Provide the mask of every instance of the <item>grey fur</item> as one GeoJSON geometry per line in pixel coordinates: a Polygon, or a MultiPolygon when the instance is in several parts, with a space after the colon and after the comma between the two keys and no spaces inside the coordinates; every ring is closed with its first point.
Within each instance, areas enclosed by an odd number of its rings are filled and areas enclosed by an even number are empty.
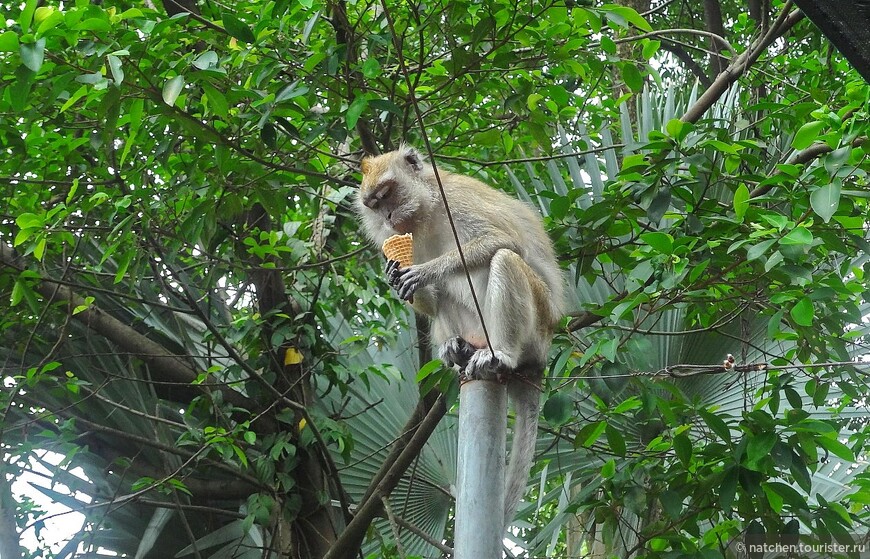
{"type": "Polygon", "coordinates": [[[564,311],[564,286],[561,272],[539,215],[523,203],[470,177],[438,170],[485,323],[493,352],[487,345],[432,167],[412,148],[403,146],[399,150],[363,161],[363,180],[356,206],[365,234],[378,246],[395,233],[413,233],[414,265],[404,269],[388,268],[390,282],[401,298],[411,301],[415,309],[433,318],[432,336],[444,363],[460,366],[471,378],[489,378],[497,375],[506,380],[515,411],[514,436],[506,474],[505,525],[511,521],[524,489],[533,459],[537,429],[541,380],[553,331],[564,311]]]}

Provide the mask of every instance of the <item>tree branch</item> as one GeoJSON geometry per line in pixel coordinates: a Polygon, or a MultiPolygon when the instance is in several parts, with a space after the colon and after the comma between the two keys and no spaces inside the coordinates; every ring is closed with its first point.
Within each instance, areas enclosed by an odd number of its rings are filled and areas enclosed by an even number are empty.
{"type": "Polygon", "coordinates": [[[683,64],[701,83],[705,88],[709,87],[712,81],[705,71],[703,67],[694,60],[687,50],[680,45],[667,39],[662,39],[661,48],[672,54],[683,63],[683,64]]]}
{"type": "Polygon", "coordinates": [[[377,482],[372,484],[369,491],[363,499],[354,517],[329,550],[323,559],[353,559],[363,540],[370,523],[380,514],[383,507],[382,498],[389,496],[395,488],[406,470],[418,456],[423,447],[446,412],[446,405],[443,396],[439,395],[428,409],[423,397],[406,425],[406,429],[374,478],[377,482]],[[424,412],[426,416],[420,421],[418,420],[424,412]]]}
{"type": "MultiPolygon", "coordinates": [[[[803,151],[794,153],[785,163],[787,165],[796,165],[805,164],[823,155],[835,151],[828,144],[820,142],[810,146],[803,151]]],[[[770,183],[759,186],[750,192],[750,199],[762,196],[768,193],[774,188],[775,184],[770,183]]],[[[861,147],[868,139],[865,135],[852,141],[851,146],[854,148],[861,147]]],[[[774,177],[782,174],[781,170],[777,169],[770,177],[774,177]]]]}
{"type": "Polygon", "coordinates": [[[727,68],[720,74],[695,103],[682,117],[681,121],[694,123],[698,121],[706,112],[728,89],[733,83],[743,75],[746,71],[761,55],[771,43],[786,32],[805,16],[797,9],[790,11],[792,2],[788,2],[783,9],[781,16],[765,35],[761,37],[745,51],[733,58],[727,68]]]}
{"type": "MultiPolygon", "coordinates": [[[[83,309],[71,316],[119,347],[149,364],[152,368],[152,372],[162,380],[187,384],[197,381],[198,372],[185,362],[181,356],[174,355],[161,345],[92,304],[88,305],[84,299],[65,286],[44,277],[36,283],[35,289],[48,301],[66,302],[70,313],[75,309],[83,309]]],[[[232,389],[221,389],[224,400],[238,407],[250,410],[258,409],[258,404],[232,389]]],[[[0,243],[0,265],[19,270],[25,269],[14,249],[5,243],[0,243]]],[[[273,432],[278,425],[270,418],[262,418],[263,423],[273,432]]],[[[205,388],[199,387],[206,393],[205,388]]]]}

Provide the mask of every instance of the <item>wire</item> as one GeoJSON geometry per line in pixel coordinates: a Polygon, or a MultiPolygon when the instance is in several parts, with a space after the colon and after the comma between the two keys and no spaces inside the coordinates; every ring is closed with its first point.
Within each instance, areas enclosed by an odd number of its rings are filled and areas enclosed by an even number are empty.
{"type": "Polygon", "coordinates": [[[479,303],[461,246],[438,169],[435,163],[433,151],[425,128],[421,111],[419,107],[415,93],[415,88],[410,77],[395,29],[394,22],[385,0],[380,1],[388,24],[401,70],[407,86],[409,98],[414,109],[417,122],[435,177],[461,262],[471,293],[475,308],[479,318],[488,348],[494,354],[493,348],[479,303]]]}
{"type": "Polygon", "coordinates": [[[680,364],[665,367],[656,371],[639,371],[622,374],[606,375],[588,375],[552,376],[544,377],[550,380],[582,380],[644,377],[657,378],[667,377],[672,378],[682,378],[703,375],[731,373],[742,373],[768,371],[795,370],[800,370],[804,371],[815,368],[852,367],[870,367],[870,363],[858,361],[848,361],[807,364],[773,365],[765,363],[755,363],[743,365],[738,365],[727,359],[722,365],[700,365],[680,364]]]}

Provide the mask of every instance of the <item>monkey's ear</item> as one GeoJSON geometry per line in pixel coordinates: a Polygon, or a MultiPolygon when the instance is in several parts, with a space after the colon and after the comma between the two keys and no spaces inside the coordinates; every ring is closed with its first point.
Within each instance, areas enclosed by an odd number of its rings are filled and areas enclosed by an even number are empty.
{"type": "Polygon", "coordinates": [[[369,157],[364,157],[361,161],[360,166],[361,172],[363,175],[367,175],[371,170],[371,162],[369,157]]]}
{"type": "Polygon", "coordinates": [[[423,170],[423,160],[421,155],[415,148],[408,146],[403,146],[401,153],[404,160],[411,166],[414,171],[419,172],[423,170]]]}

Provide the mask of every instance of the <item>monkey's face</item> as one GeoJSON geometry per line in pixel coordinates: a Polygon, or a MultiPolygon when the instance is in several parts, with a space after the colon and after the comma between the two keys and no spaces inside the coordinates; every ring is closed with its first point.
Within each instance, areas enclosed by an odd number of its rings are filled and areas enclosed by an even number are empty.
{"type": "Polygon", "coordinates": [[[361,190],[360,194],[362,204],[371,211],[377,213],[385,223],[395,230],[401,233],[406,233],[412,213],[398,183],[395,179],[385,179],[361,190]]]}
{"type": "Polygon", "coordinates": [[[365,209],[361,211],[379,216],[383,223],[398,233],[406,233],[413,232],[415,214],[419,211],[424,200],[428,197],[425,186],[418,176],[421,165],[417,151],[406,149],[363,160],[361,166],[363,177],[359,194],[359,201],[365,209]]]}

